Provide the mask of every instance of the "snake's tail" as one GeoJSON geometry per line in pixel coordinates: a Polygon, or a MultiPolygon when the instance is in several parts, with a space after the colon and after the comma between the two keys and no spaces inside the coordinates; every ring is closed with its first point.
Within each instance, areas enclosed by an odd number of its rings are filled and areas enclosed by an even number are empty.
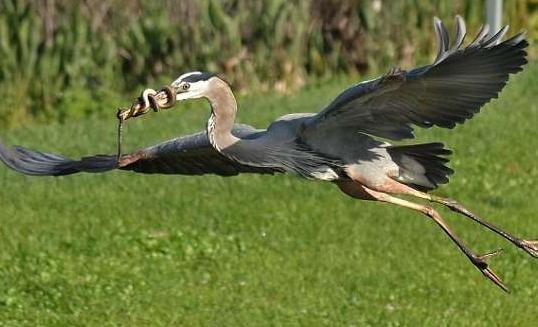
{"type": "Polygon", "coordinates": [[[124,118],[123,120],[120,116],[118,120],[117,139],[117,160],[119,161],[122,155],[122,151],[123,133],[123,126],[124,118]]]}

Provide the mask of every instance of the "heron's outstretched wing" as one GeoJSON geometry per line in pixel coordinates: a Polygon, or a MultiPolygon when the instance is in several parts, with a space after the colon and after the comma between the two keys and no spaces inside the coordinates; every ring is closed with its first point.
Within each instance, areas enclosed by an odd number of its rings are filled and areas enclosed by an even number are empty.
{"type": "Polygon", "coordinates": [[[438,55],[433,64],[408,71],[394,69],[382,77],[361,83],[346,90],[324,109],[306,124],[306,132],[319,128],[335,128],[350,127],[358,131],[385,138],[396,140],[413,137],[413,125],[424,127],[438,126],[451,129],[458,123],[462,123],[477,113],[484,104],[496,97],[505,85],[510,74],[518,72],[527,61],[525,49],[528,45],[523,32],[498,44],[508,29],[507,25],[492,37],[488,37],[488,26],[483,27],[473,42],[466,47],[461,47],[466,33],[465,25],[461,17],[457,16],[456,21],[457,36],[451,48],[447,30],[439,19],[435,18],[434,23],[439,45],[438,55]]]}
{"type": "MultiPolygon", "coordinates": [[[[135,152],[129,155],[122,157],[119,163],[119,169],[151,174],[155,173],[166,174],[185,174],[190,175],[213,174],[224,176],[229,176],[236,175],[240,173],[267,173],[271,174],[282,171],[275,168],[267,167],[257,167],[241,164],[226,157],[214,149],[210,143],[206,131],[191,135],[177,138],[135,152]]],[[[265,131],[257,130],[247,125],[236,124],[232,132],[236,136],[243,139],[252,138],[265,131]]]]}
{"type": "MultiPolygon", "coordinates": [[[[230,176],[242,173],[274,173],[280,171],[276,169],[255,167],[240,164],[225,157],[212,147],[205,131],[174,139],[125,155],[118,161],[116,156],[106,155],[99,155],[83,158],[79,160],[73,160],[63,156],[35,151],[19,147],[10,150],[0,143],[0,160],[9,167],[17,171],[28,175],[49,176],[58,176],[84,172],[95,173],[118,169],[151,174],[181,174],[190,175],[213,174],[224,176],[230,176]]],[[[246,125],[235,125],[233,132],[236,136],[244,138],[255,137],[260,131],[246,125]]]]}

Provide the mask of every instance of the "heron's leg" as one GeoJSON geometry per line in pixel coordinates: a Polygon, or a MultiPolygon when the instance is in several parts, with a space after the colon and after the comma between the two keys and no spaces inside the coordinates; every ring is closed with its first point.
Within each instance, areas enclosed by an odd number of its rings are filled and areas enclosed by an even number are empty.
{"type": "Polygon", "coordinates": [[[409,195],[413,196],[444,205],[453,211],[469,218],[506,239],[532,256],[538,259],[538,241],[526,240],[515,236],[501,228],[481,218],[453,199],[445,198],[421,192],[391,179],[390,179],[384,187],[389,190],[391,194],[396,194],[409,195]]]}
{"type": "Polygon", "coordinates": [[[379,201],[393,204],[421,212],[431,218],[448,236],[459,248],[467,257],[476,268],[480,270],[483,275],[489,279],[503,290],[509,292],[508,288],[504,284],[500,278],[489,267],[486,261],[487,258],[499,255],[501,250],[497,250],[483,255],[478,255],[468,248],[449,227],[439,213],[435,211],[432,207],[414,203],[409,201],[394,197],[386,193],[375,191],[361,185],[356,186],[362,190],[360,191],[366,193],[373,198],[379,201]]]}
{"type": "Polygon", "coordinates": [[[535,258],[538,258],[538,241],[532,240],[527,240],[519,238],[507,232],[503,229],[481,218],[467,209],[462,205],[453,199],[445,198],[433,195],[429,195],[430,201],[442,204],[446,206],[453,211],[462,214],[467,217],[496,233],[512,243],[526,252],[535,258]]]}

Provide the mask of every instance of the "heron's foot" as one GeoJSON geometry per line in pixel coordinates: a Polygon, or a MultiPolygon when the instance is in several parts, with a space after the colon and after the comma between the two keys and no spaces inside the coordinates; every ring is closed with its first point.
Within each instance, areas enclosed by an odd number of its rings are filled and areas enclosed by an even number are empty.
{"type": "Polygon", "coordinates": [[[476,255],[472,254],[468,256],[470,260],[482,273],[486,277],[499,287],[504,291],[508,293],[510,292],[507,286],[503,283],[501,279],[489,266],[486,260],[492,257],[499,255],[502,251],[502,249],[500,249],[481,255],[476,255]]]}
{"type": "Polygon", "coordinates": [[[535,258],[538,258],[538,240],[518,240],[517,245],[530,255],[535,258]]]}

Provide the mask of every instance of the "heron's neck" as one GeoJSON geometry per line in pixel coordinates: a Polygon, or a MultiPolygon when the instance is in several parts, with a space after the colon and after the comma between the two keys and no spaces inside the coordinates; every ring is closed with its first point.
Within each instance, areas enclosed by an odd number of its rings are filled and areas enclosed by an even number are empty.
{"type": "Polygon", "coordinates": [[[209,101],[211,106],[211,115],[208,121],[207,128],[208,136],[211,143],[219,152],[240,140],[237,137],[233,136],[231,132],[234,125],[237,108],[237,103],[231,90],[227,83],[221,80],[215,80],[207,95],[209,101]]]}

